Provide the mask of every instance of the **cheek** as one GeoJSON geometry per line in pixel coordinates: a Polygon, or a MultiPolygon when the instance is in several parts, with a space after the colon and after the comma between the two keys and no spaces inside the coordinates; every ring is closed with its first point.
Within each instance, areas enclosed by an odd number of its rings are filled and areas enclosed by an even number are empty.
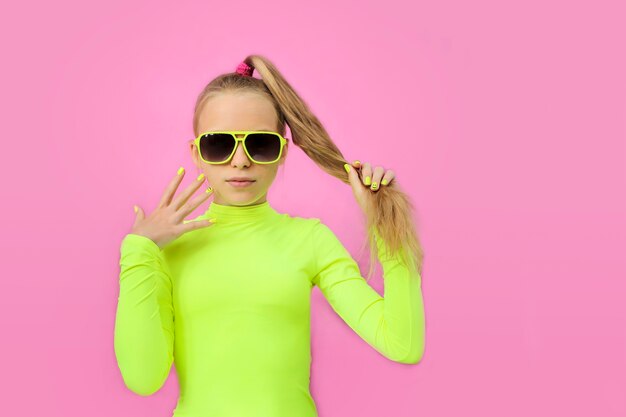
{"type": "Polygon", "coordinates": [[[204,167],[202,171],[204,173],[206,181],[209,185],[213,186],[218,185],[219,187],[220,179],[224,178],[224,175],[220,175],[214,167],[204,167]]]}
{"type": "Polygon", "coordinates": [[[272,182],[276,176],[277,172],[276,166],[271,168],[268,168],[262,175],[262,179],[264,184],[268,184],[272,182]]]}

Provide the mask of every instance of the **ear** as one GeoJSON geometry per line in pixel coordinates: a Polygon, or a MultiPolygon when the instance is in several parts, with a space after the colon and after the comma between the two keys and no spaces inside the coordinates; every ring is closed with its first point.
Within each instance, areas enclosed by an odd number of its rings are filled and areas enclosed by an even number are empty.
{"type": "Polygon", "coordinates": [[[280,160],[280,164],[282,164],[285,162],[288,152],[288,147],[289,149],[288,143],[290,142],[287,142],[284,146],[282,152],[282,154],[280,160]]]}
{"type": "Polygon", "coordinates": [[[192,160],[197,167],[200,167],[199,162],[198,154],[198,150],[197,150],[194,142],[193,141],[189,141],[189,144],[191,155],[192,160]]]}

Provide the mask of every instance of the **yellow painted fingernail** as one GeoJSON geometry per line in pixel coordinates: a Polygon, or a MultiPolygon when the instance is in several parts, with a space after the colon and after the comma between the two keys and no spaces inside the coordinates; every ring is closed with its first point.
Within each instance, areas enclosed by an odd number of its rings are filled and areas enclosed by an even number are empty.
{"type": "Polygon", "coordinates": [[[345,163],[347,164],[344,164],[344,167],[347,173],[351,172],[350,171],[350,168],[349,164],[345,163]]]}
{"type": "Polygon", "coordinates": [[[375,189],[379,187],[378,186],[376,182],[374,182],[371,187],[373,188],[371,189],[375,189]]]}
{"type": "Polygon", "coordinates": [[[138,208],[135,204],[134,206],[134,212],[137,213],[138,212],[138,208]]]}
{"type": "Polygon", "coordinates": [[[212,187],[208,187],[206,190],[206,193],[211,193],[213,191],[212,187]]]}
{"type": "Polygon", "coordinates": [[[181,175],[184,171],[184,169],[182,166],[178,169],[177,174],[177,175],[181,175]]]}
{"type": "Polygon", "coordinates": [[[388,184],[388,180],[385,179],[384,181],[383,179],[381,183],[384,185],[387,185],[388,184]]]}
{"type": "Polygon", "coordinates": [[[356,163],[360,165],[362,163],[358,160],[355,160],[354,163],[356,163]]]}
{"type": "Polygon", "coordinates": [[[200,181],[204,179],[204,175],[202,172],[197,178],[198,181],[200,181]]]}
{"type": "Polygon", "coordinates": [[[370,185],[371,183],[371,178],[370,176],[366,176],[365,181],[365,185],[370,185]]]}

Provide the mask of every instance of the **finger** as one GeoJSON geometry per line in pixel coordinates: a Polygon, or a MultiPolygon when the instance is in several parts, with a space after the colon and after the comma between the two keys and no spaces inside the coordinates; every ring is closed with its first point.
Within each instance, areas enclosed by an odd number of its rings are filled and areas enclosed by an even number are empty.
{"type": "Polygon", "coordinates": [[[132,227],[134,228],[139,222],[145,218],[145,215],[142,209],[142,208],[137,205],[134,206],[135,210],[135,219],[132,227]]]}
{"type": "Polygon", "coordinates": [[[213,189],[209,185],[206,190],[195,197],[192,200],[185,203],[177,210],[174,219],[176,223],[178,223],[192,212],[202,203],[208,199],[213,193],[213,189]]]}
{"type": "Polygon", "coordinates": [[[157,207],[164,207],[169,206],[175,193],[185,174],[185,171],[183,167],[180,167],[177,172],[175,177],[171,180],[164,192],[157,207]]]}
{"type": "Polygon", "coordinates": [[[391,181],[391,180],[395,178],[395,172],[391,170],[387,170],[384,175],[381,181],[381,185],[388,185],[391,181]]]}
{"type": "Polygon", "coordinates": [[[348,174],[349,183],[355,191],[359,189],[357,188],[362,188],[363,186],[355,168],[346,163],[344,166],[348,174]]]}
{"type": "Polygon", "coordinates": [[[363,182],[362,181],[362,171],[361,173],[362,166],[361,162],[358,160],[356,160],[352,162],[351,166],[355,168],[357,173],[359,177],[359,181],[363,182]]]}
{"type": "Polygon", "coordinates": [[[178,211],[182,205],[186,203],[190,196],[197,191],[199,187],[203,185],[205,181],[205,177],[204,173],[200,173],[192,183],[188,186],[172,201],[171,206],[174,210],[178,211]]]}
{"type": "Polygon", "coordinates": [[[216,221],[215,219],[201,219],[203,220],[198,220],[194,221],[190,220],[181,226],[183,233],[198,229],[203,228],[214,225],[216,221]]]}
{"type": "Polygon", "coordinates": [[[379,189],[379,185],[381,180],[384,173],[384,168],[381,166],[376,166],[374,169],[372,177],[371,190],[376,191],[379,189]]]}
{"type": "Polygon", "coordinates": [[[372,181],[372,171],[371,164],[367,162],[366,162],[362,164],[361,175],[363,179],[363,184],[367,185],[365,186],[370,186],[372,181]]]}

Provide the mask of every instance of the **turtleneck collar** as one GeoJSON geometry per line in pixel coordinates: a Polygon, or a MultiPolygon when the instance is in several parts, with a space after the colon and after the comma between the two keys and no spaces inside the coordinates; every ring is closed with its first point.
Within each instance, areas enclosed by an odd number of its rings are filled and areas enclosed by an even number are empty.
{"type": "Polygon", "coordinates": [[[217,218],[217,224],[224,222],[229,223],[256,222],[269,218],[278,213],[270,206],[267,200],[265,202],[253,205],[245,206],[224,205],[216,203],[212,201],[205,213],[206,218],[217,218]]]}

